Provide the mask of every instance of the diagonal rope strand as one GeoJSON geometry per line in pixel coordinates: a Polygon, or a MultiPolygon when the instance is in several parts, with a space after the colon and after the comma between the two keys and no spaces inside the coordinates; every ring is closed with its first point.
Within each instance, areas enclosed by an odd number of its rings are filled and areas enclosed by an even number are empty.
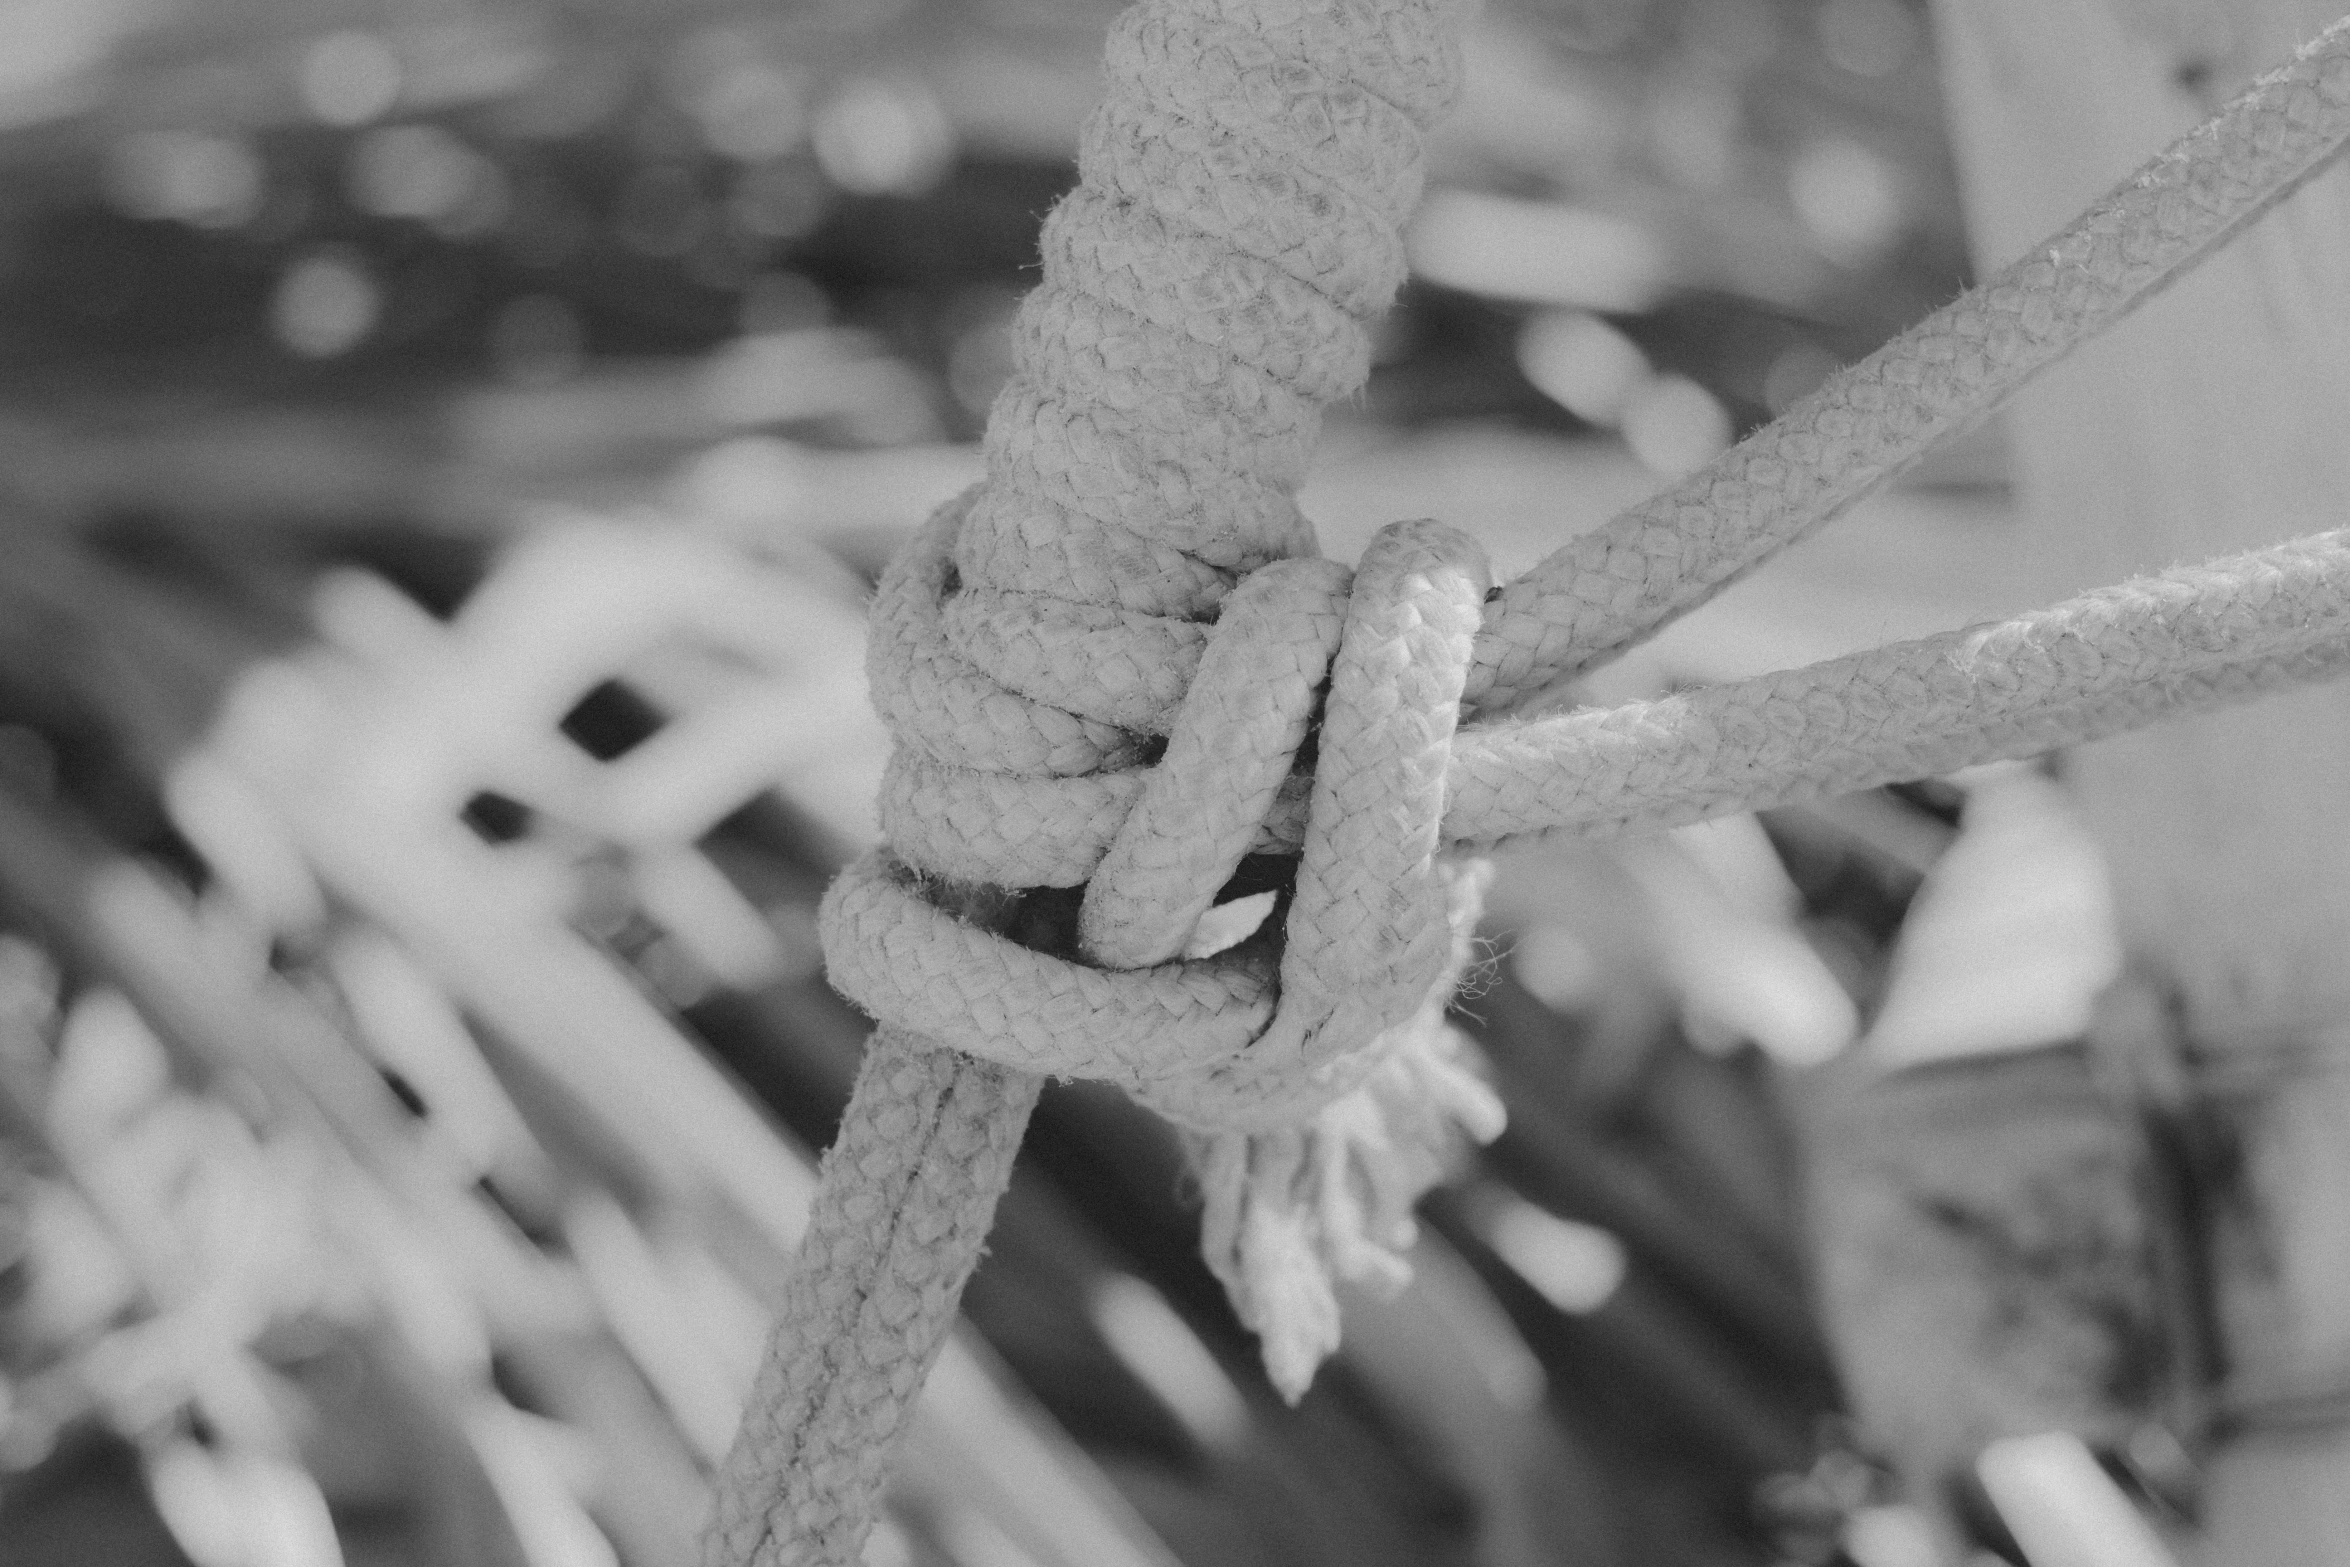
{"type": "MultiPolygon", "coordinates": [[[[1896,476],[1943,435],[1987,414],[2035,374],[2142,303],[2316,172],[2350,140],[2350,18],[2324,33],[2029,256],[1929,317],[1689,478],[1557,551],[1487,603],[1466,690],[1471,708],[1495,716],[1648,635],[1896,476]]],[[[884,820],[908,856],[961,880],[1070,887],[1086,882],[1133,807],[1147,776],[1124,751],[1083,779],[998,769],[990,756],[965,767],[901,751],[884,782],[884,820]]],[[[1296,846],[1305,820],[1302,791],[1278,797],[1259,849],[1296,846]]],[[[1159,679],[1189,681],[1200,650],[1166,644],[1159,679]]]]}
{"type": "Polygon", "coordinates": [[[2350,663],[2350,532],[2340,530],[2132,580],[2007,620],[1864,651],[1822,663],[1621,706],[1463,730],[1451,752],[1445,832],[1456,841],[1484,848],[1553,831],[1582,835],[1648,830],[1926,776],[2102,737],[2156,719],[2334,675],[2350,663]]]}
{"type": "Polygon", "coordinates": [[[1939,439],[1989,414],[2031,378],[2141,305],[2318,172],[2350,142],[2350,17],[2330,28],[2042,245],[1828,381],[1784,415],[1691,475],[1547,557],[1490,602],[1468,693],[1473,706],[1495,714],[1652,634],[1910,467],[1939,439]]]}

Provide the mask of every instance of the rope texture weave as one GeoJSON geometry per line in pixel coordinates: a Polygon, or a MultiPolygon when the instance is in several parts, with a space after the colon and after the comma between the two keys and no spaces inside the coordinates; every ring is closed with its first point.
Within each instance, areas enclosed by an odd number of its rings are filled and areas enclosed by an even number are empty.
{"type": "Polygon", "coordinates": [[[1192,1130],[1210,1258],[1292,1397],[1337,1339],[1332,1275],[1396,1278],[1414,1199],[1436,1172],[1454,1123],[1491,1136],[1500,1108],[1460,1062],[1442,1011],[1474,930],[1482,872],[1437,856],[1446,763],[1489,576],[1473,542],[1430,523],[1389,529],[1355,575],[1319,560],[1293,498],[1327,401],[1359,388],[1369,364],[1367,329],[1404,278],[1401,227],[1419,193],[1421,129],[1449,104],[1459,76],[1454,17],[1431,0],[1155,0],[1120,19],[1108,45],[1109,95],[1081,136],[1080,185],[1044,225],[1044,278],[1015,323],[1017,371],[988,424],[986,483],[941,515],[885,577],[873,611],[872,689],[900,745],[880,804],[890,850],[852,870],[828,896],[822,920],[834,982],[885,1021],[821,1180],[811,1247],[720,1486],[708,1552],[715,1562],[845,1562],[855,1558],[901,1417],[943,1335],[1001,1183],[930,1167],[1016,1143],[1041,1069],[1119,1080],[1192,1130]],[[1309,820],[1285,930],[1178,963],[1201,913],[1256,842],[1264,792],[1280,795],[1319,712],[1314,782],[1286,811],[1309,820]],[[1095,877],[1076,919],[1083,954],[1034,952],[937,905],[972,903],[951,885],[1075,886],[1107,853],[1122,872],[1095,877]],[[1115,816],[1080,875],[1063,873],[1049,832],[982,864],[960,847],[1019,817],[1023,786],[1066,807],[1110,798],[1115,816]],[[969,1239],[926,1255],[903,1236],[969,1239]],[[995,1054],[1012,1072],[923,1044],[995,1054]]]}
{"type": "Polygon", "coordinates": [[[1545,559],[1490,604],[1469,697],[1485,713],[1499,712],[1644,638],[1850,507],[1913,463],[1940,438],[1976,422],[2034,375],[2127,315],[2296,189],[2340,153],[2350,121],[2350,39],[2338,22],[2046,242],[1829,381],[1813,395],[1703,468],[1545,559]]]}
{"type": "Polygon", "coordinates": [[[809,1245],[720,1490],[708,1551],[713,1563],[844,1563],[856,1558],[896,1438],[980,1247],[1042,1072],[1113,1079],[1191,1131],[1209,1256],[1291,1397],[1337,1340],[1332,1277],[1394,1278],[1413,1203],[1456,1127],[1490,1136],[1500,1110],[1459,1058],[1442,1012],[1468,947],[1483,872],[1444,851],[1535,834],[1643,829],[2045,749],[2350,667],[2350,534],[2330,534],[2097,592],[2027,617],[1645,704],[1456,730],[1463,713],[1500,715],[1627,646],[1836,514],[2172,279],[2325,164],[2350,138],[2350,23],[2339,25],[2028,258],[1920,324],[1710,465],[1491,595],[1473,543],[1430,522],[1388,528],[1354,574],[1320,559],[1291,498],[1323,404],[1361,383],[1368,322],[1401,281],[1400,225],[1418,192],[1418,134],[1454,91],[1451,15],[1432,0],[1147,0],[1112,32],[1109,97],[1084,132],[1080,185],[1045,224],[1043,284],[1020,314],[1018,373],[989,422],[987,482],[936,517],[886,575],[873,611],[873,693],[899,744],[881,800],[889,847],[842,877],[823,910],[833,982],[884,1021],[822,1177],[809,1245]],[[1301,853],[1286,921],[1218,952],[1193,940],[1204,912],[1250,852],[1301,853]],[[1060,905],[984,889],[1082,888],[1069,928],[1009,940],[1004,924],[1060,905]]]}

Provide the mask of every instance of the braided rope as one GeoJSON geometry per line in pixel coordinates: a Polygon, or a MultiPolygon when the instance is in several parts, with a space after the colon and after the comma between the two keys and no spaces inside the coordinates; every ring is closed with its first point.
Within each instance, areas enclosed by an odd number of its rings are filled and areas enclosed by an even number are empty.
{"type": "Polygon", "coordinates": [[[1110,95],[1083,133],[1080,185],[1045,224],[1043,284],[1021,311],[1017,375],[990,418],[987,482],[936,517],[885,576],[873,612],[873,694],[899,743],[880,802],[889,845],[836,883],[822,915],[833,982],[884,1021],[822,1176],[810,1243],[720,1489],[708,1550],[713,1563],[847,1563],[857,1555],[896,1439],[980,1247],[1042,1072],[1112,1079],[1187,1128],[1206,1199],[1203,1245],[1290,1397],[1337,1341],[1333,1277],[1396,1278],[1413,1204],[1459,1131],[1491,1136],[1500,1108],[1464,1065],[1442,1015],[1475,922],[1483,870],[1446,852],[1528,834],[1641,829],[2040,749],[2350,668],[2350,535],[2331,534],[2090,594],[2031,616],[1647,704],[1455,731],[1465,708],[1498,714],[1627,645],[1836,514],[2205,255],[2350,142],[2350,22],[2336,27],[2028,259],[1939,312],[1707,468],[1492,594],[1473,543],[1430,522],[1383,531],[1354,574],[1321,560],[1291,498],[1323,404],[1361,384],[1367,322],[1402,279],[1398,230],[1418,191],[1418,134],[1454,91],[1452,20],[1440,0],[1145,0],[1110,36],[1110,95]],[[1198,940],[1203,915],[1246,854],[1299,851],[1286,919],[1220,951],[1198,940]],[[1082,887],[1070,920],[1064,905],[987,889],[1082,887]]]}
{"type": "Polygon", "coordinates": [[[709,1554],[725,1561],[856,1562],[872,1525],[911,1404],[945,1340],[934,1329],[897,1355],[873,1356],[867,1345],[899,1341],[912,1325],[948,1321],[980,1252],[1041,1080],[932,1048],[928,1042],[887,1026],[877,1030],[855,1084],[852,1103],[881,1106],[876,1113],[849,1116],[825,1158],[802,1249],[779,1310],[807,1354],[767,1354],[747,1401],[744,1422],[718,1483],[709,1554]],[[789,1520],[788,1531],[771,1535],[770,1516],[789,1520]]]}
{"type": "Polygon", "coordinates": [[[991,414],[985,484],[934,522],[885,578],[873,611],[873,692],[900,745],[880,806],[894,858],[869,860],[828,896],[823,923],[836,982],[888,1019],[822,1172],[811,1258],[789,1295],[761,1385],[721,1478],[707,1553],[714,1562],[849,1562],[857,1554],[888,1447],[943,1333],[1001,1183],[931,1166],[1016,1142],[1036,1090],[1031,1076],[915,1045],[913,1029],[968,1050],[969,1018],[1005,1024],[1025,1065],[1117,1075],[1197,1128],[1211,1258],[1267,1338],[1276,1376],[1295,1389],[1336,1338],[1329,1273],[1388,1274],[1448,1104],[1490,1133],[1499,1109],[1453,1057],[1441,1010],[1473,924],[1479,877],[1436,860],[1444,769],[1487,578],[1471,544],[1433,526],[1391,535],[1360,575],[1304,562],[1241,594],[1241,579],[1316,546],[1292,499],[1327,402],[1360,386],[1370,362],[1366,329],[1403,280],[1401,226],[1419,194],[1419,130],[1449,103],[1459,75],[1454,20],[1441,0],[1154,0],[1120,18],[1107,47],[1109,94],[1081,135],[1079,188],[1046,220],[1043,281],[1015,325],[1017,373],[991,414]],[[1173,773],[1250,772],[1279,793],[1316,712],[1325,675],[1361,700],[1328,703],[1312,804],[1332,809],[1291,900],[1329,935],[1282,945],[1270,932],[1196,963],[1160,964],[1250,847],[1256,824],[1229,808],[1202,838],[1169,784],[1148,811],[1131,811],[1160,736],[1173,773]],[[1023,859],[980,866],[953,845],[979,839],[1019,784],[1059,788],[1060,810],[1109,793],[1132,826],[1115,853],[1135,874],[1090,896],[1078,922],[1096,963],[1137,965],[1128,977],[1014,944],[931,906],[947,882],[1071,886],[1039,834],[1023,859]],[[990,978],[1048,966],[1066,982],[1051,1011],[1093,1042],[1061,1057],[990,978]],[[970,1235],[972,1250],[914,1258],[893,1236],[970,1235]],[[909,949],[923,936],[961,945],[953,963],[917,970],[909,949]],[[1195,682],[1214,618],[1225,676],[1195,682]],[[1408,831],[1343,830],[1364,811],[1414,824],[1408,831]],[[1270,1097],[1292,1114],[1254,1131],[1270,1097]]]}
{"type": "Polygon", "coordinates": [[[1686,478],[1546,558],[1489,605],[1470,699],[1494,713],[1646,637],[1850,507],[1914,463],[1937,440],[1984,417],[2035,375],[2154,296],[2328,164],[2350,138],[2350,31],[2338,22],[2042,245],[1828,381],[1783,416],[1686,478]]]}
{"type": "Polygon", "coordinates": [[[1481,848],[1556,831],[1579,836],[1655,829],[2029,755],[2336,673],[2350,665],[2350,532],[2341,530],[2128,581],[2007,620],[1887,646],[1809,666],[1608,709],[1466,730],[1452,751],[1445,833],[1481,848]]]}

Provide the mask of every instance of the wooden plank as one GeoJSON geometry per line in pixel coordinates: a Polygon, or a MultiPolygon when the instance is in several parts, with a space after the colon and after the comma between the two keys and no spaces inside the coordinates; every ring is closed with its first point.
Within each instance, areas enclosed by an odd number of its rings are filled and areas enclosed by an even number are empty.
{"type": "MultiPolygon", "coordinates": [[[[2246,1158],[2239,1199],[2247,1215],[2218,1251],[2222,1335],[2235,1387],[2253,1394],[2350,1382],[2350,1189],[2350,1074],[2337,1064],[2350,1003],[2350,690],[2335,686],[2088,747],[2067,758],[2066,775],[2111,857],[2129,943],[2177,999],[2186,1039],[2251,1090],[2224,1106],[2246,1158]]],[[[2051,374],[2012,411],[2010,429],[2034,555],[2049,592],[2350,522],[2350,173],[2329,172],[2132,322],[2051,374]]],[[[2339,0],[1935,0],[1937,33],[1977,260],[2005,263],[2340,13],[2339,0]]],[[[2236,1443],[2216,1455],[2198,1558],[2215,1563],[2350,1562],[2350,1442],[2329,1429],[2236,1443]]]]}

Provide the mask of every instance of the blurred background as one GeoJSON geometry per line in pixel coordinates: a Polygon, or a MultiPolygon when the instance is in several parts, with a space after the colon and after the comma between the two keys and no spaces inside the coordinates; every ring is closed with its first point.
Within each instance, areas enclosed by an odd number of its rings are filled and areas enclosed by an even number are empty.
{"type": "MultiPolygon", "coordinates": [[[[1007,326],[1093,97],[1108,0],[0,0],[0,1560],[262,1566],[663,1567],[689,1562],[712,1462],[723,1452],[866,1025],[821,982],[813,902],[862,841],[885,744],[861,688],[861,599],[897,540],[979,472],[975,441],[1008,368],[1007,326]]],[[[1050,1089],[868,1560],[961,1567],[1389,1563],[1930,1567],[1937,1547],[1846,1416],[1812,1281],[1804,1171],[1855,1060],[1930,1060],[2075,1036],[2114,963],[2101,871],[2044,777],[2014,768],[1502,865],[1488,971],[1460,1004],[1513,1111],[1510,1131],[1428,1204],[1412,1288],[1350,1303],[1346,1349],[1297,1410],[1273,1397],[1203,1265],[1169,1134],[1110,1093],[1050,1089]]],[[[1305,504],[1340,557],[1389,519],[1432,514],[1480,532],[1511,572],[1716,452],[1963,286],[1968,272],[1925,12],[1910,0],[1492,0],[1470,35],[1468,101],[1437,137],[1406,290],[1364,398],[1336,412],[1305,504]]],[[[1789,664],[2021,606],[1997,431],[1946,448],[1907,485],[1604,677],[1609,698],[1789,664]]]]}

